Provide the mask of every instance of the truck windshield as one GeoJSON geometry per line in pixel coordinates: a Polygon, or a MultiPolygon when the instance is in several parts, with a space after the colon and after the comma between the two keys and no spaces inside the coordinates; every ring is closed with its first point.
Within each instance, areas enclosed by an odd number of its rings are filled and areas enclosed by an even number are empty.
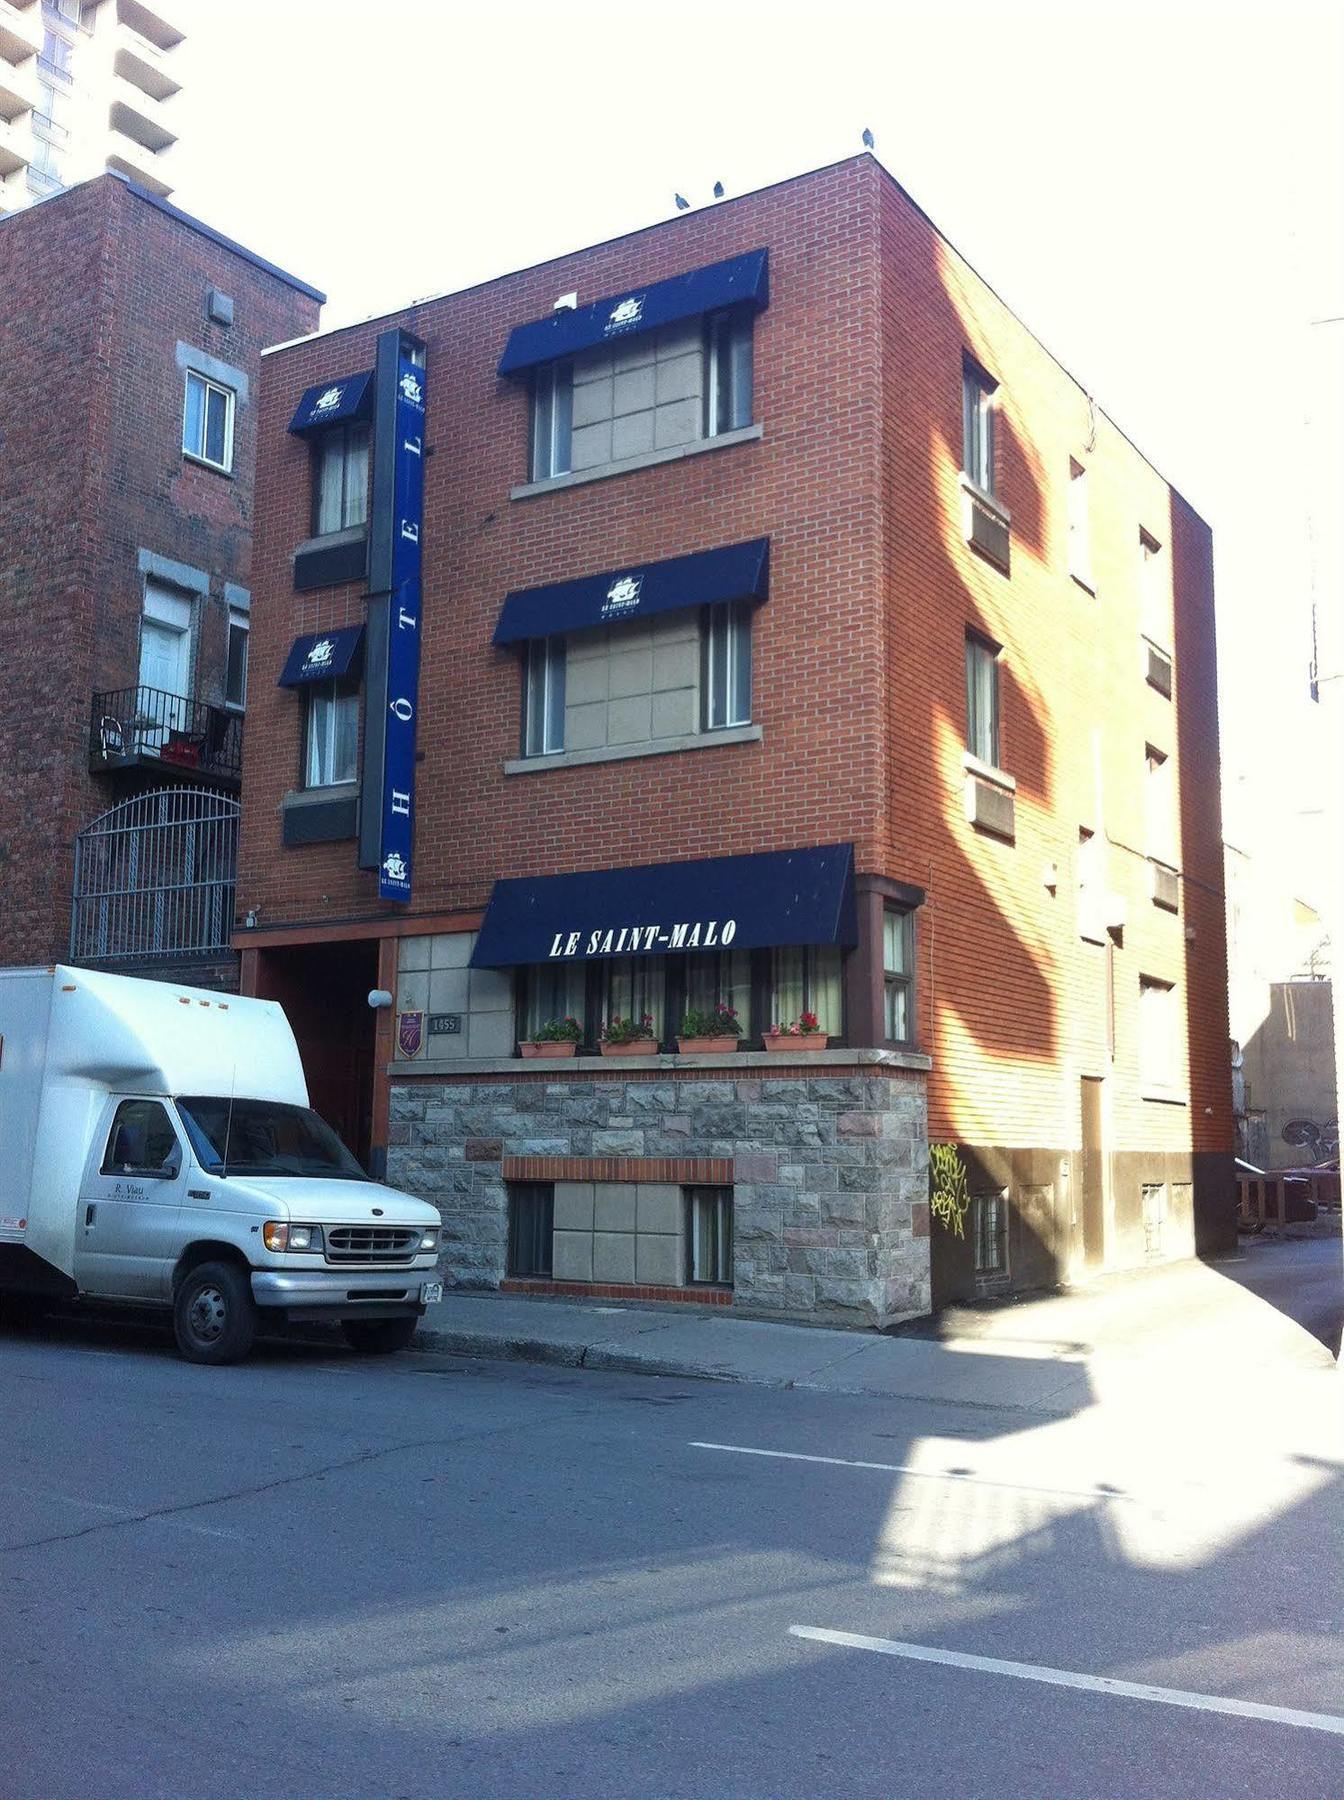
{"type": "Polygon", "coordinates": [[[198,1161],[207,1172],[217,1175],[254,1175],[367,1180],[367,1176],[333,1131],[315,1113],[306,1108],[274,1102],[213,1097],[177,1097],[176,1104],[198,1161]]]}

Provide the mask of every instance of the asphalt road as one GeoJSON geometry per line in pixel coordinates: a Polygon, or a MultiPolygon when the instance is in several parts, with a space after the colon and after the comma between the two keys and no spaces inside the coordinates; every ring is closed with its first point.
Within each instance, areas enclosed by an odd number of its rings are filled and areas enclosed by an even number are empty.
{"type": "Polygon", "coordinates": [[[81,1321],[0,1343],[0,1793],[40,1800],[168,1796],[812,1796],[1326,1796],[1344,1791],[1344,1737],[1315,1715],[1344,1715],[1339,1462],[1276,1445],[1148,1458],[1096,1408],[1080,1419],[414,1356],[369,1364],[329,1346],[270,1345],[236,1370],[184,1366],[159,1331],[81,1321]],[[989,1667],[917,1659],[898,1647],[990,1659],[989,1667]],[[1100,1691],[1098,1676],[1168,1691],[1162,1696],[1100,1691]],[[1291,1709],[1291,1716],[1243,1717],[1226,1703],[1291,1709]]]}

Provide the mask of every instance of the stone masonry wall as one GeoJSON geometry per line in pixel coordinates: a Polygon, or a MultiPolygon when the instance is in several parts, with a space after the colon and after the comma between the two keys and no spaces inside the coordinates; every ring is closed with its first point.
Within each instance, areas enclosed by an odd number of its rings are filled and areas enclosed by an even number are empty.
{"type": "Polygon", "coordinates": [[[643,1078],[588,1075],[399,1080],[393,1083],[387,1180],[438,1205],[444,1221],[443,1261],[447,1274],[465,1286],[495,1287],[506,1275],[507,1203],[506,1158],[574,1158],[565,1179],[592,1179],[581,1159],[732,1159],[734,1196],[734,1307],[772,1315],[872,1326],[930,1310],[925,1084],[922,1072],[873,1064],[831,1073],[810,1069],[704,1077],[697,1071],[656,1071],[643,1078]]]}

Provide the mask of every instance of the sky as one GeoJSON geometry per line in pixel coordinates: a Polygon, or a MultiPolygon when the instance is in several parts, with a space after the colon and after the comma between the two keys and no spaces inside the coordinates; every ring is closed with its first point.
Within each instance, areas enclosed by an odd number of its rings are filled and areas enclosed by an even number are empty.
{"type": "Polygon", "coordinates": [[[394,309],[674,215],[674,192],[705,205],[717,179],[731,196],[858,152],[867,126],[880,158],[953,243],[1214,528],[1226,829],[1237,841],[1291,858],[1309,898],[1316,886],[1323,780],[1338,777],[1307,683],[1313,598],[1333,629],[1344,591],[1338,532],[1344,439],[1344,4],[1297,0],[1258,5],[1101,0],[797,5],[740,0],[655,6],[576,0],[463,6],[448,0],[171,0],[184,28],[175,200],[328,293],[327,326],[394,309]]]}

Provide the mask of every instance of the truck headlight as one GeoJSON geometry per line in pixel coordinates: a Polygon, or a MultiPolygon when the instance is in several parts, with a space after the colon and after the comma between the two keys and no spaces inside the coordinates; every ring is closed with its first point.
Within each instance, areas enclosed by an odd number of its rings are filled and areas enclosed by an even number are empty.
{"type": "Polygon", "coordinates": [[[439,1246],[440,1228],[435,1227],[423,1231],[419,1246],[419,1252],[423,1253],[437,1250],[439,1246]]]}
{"type": "Polygon", "coordinates": [[[299,1225],[268,1221],[263,1227],[263,1241],[267,1251],[321,1254],[323,1250],[323,1235],[321,1225],[299,1225]]]}

